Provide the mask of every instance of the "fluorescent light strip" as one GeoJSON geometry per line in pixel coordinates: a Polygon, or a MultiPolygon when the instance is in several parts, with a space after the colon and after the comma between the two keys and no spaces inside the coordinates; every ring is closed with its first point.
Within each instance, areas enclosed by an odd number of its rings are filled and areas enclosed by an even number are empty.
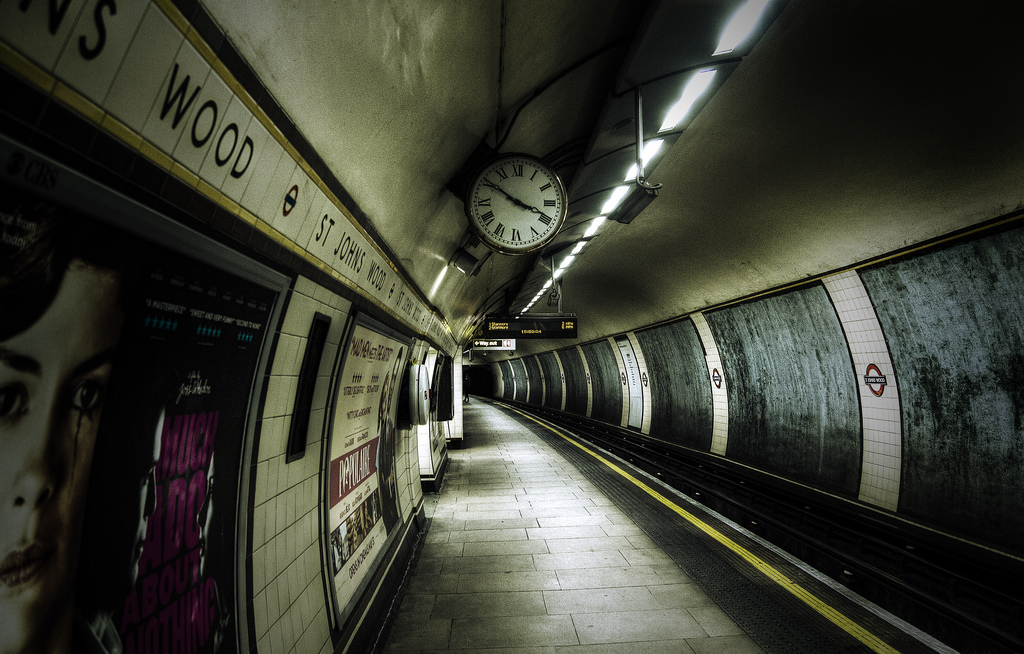
{"type": "MultiPolygon", "coordinates": [[[[660,149],[663,143],[663,139],[656,139],[649,142],[645,145],[641,155],[641,159],[646,167],[653,157],[660,149]]],[[[623,181],[635,180],[638,172],[638,166],[634,163],[625,177],[623,181]]]]}
{"type": "Polygon", "coordinates": [[[675,128],[686,116],[694,104],[710,85],[717,71],[712,68],[695,73],[686,84],[679,100],[669,111],[659,131],[664,132],[675,128]]]}
{"type": "Polygon", "coordinates": [[[629,190],[629,186],[618,186],[612,193],[611,197],[603,206],[601,210],[601,214],[609,214],[619,205],[629,190]]]}
{"type": "Polygon", "coordinates": [[[446,267],[442,268],[429,294],[431,298],[435,295],[439,288],[442,282],[446,275],[448,269],[446,265],[446,267]]]}
{"type": "Polygon", "coordinates": [[[590,237],[594,236],[603,223],[606,221],[606,216],[601,215],[594,219],[590,226],[585,233],[583,237],[590,237]]]}
{"type": "Polygon", "coordinates": [[[713,56],[730,53],[750,35],[761,16],[769,0],[750,0],[737,11],[726,25],[713,56]]]}
{"type": "Polygon", "coordinates": [[[582,241],[578,243],[577,243],[571,253],[572,255],[576,255],[580,253],[580,252],[586,244],[586,242],[582,241]]]}

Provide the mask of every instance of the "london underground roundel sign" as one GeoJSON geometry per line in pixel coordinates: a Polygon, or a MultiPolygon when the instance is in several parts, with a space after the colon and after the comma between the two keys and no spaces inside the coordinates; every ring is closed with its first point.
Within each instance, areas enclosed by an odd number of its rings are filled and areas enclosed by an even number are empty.
{"type": "Polygon", "coordinates": [[[886,378],[881,372],[877,365],[872,363],[867,366],[864,378],[864,382],[875,396],[882,397],[886,384],[886,378]]]}

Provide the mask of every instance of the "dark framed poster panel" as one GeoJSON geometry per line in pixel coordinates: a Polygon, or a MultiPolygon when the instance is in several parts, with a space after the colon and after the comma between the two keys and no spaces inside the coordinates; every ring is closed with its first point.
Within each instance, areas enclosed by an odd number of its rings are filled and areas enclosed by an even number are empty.
{"type": "Polygon", "coordinates": [[[232,652],[249,650],[244,569],[251,452],[258,394],[289,279],[11,141],[0,140],[0,486],[5,494],[0,523],[0,650],[99,652],[232,652]]]}
{"type": "Polygon", "coordinates": [[[364,315],[356,314],[340,351],[328,428],[328,473],[325,478],[326,558],[329,562],[328,601],[334,608],[334,625],[337,630],[343,626],[399,529],[401,510],[396,476],[396,414],[401,383],[410,353],[411,340],[364,315]]]}

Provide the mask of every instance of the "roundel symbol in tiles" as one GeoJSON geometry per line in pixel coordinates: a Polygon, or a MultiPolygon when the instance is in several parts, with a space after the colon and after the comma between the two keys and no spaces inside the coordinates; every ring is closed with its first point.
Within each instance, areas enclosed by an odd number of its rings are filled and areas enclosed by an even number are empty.
{"type": "Polygon", "coordinates": [[[717,388],[721,388],[722,381],[723,379],[719,371],[715,368],[712,372],[712,380],[717,388]]]}
{"type": "Polygon", "coordinates": [[[282,216],[287,217],[296,206],[299,192],[298,185],[293,185],[285,197],[282,209],[282,216]]]}
{"type": "Polygon", "coordinates": [[[887,382],[886,378],[881,372],[877,365],[872,363],[867,366],[864,378],[864,382],[875,396],[882,397],[887,382]]]}

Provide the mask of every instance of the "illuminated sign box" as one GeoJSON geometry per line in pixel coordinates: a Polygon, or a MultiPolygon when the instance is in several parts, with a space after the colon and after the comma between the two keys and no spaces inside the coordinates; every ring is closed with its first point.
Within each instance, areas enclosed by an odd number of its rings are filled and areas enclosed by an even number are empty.
{"type": "Polygon", "coordinates": [[[481,339],[473,339],[472,345],[473,349],[484,350],[495,350],[514,351],[516,346],[515,339],[481,339]]]}
{"type": "Polygon", "coordinates": [[[533,316],[513,317],[489,316],[484,322],[478,335],[483,339],[577,339],[577,320],[575,314],[564,314],[557,316],[533,316]]]}

